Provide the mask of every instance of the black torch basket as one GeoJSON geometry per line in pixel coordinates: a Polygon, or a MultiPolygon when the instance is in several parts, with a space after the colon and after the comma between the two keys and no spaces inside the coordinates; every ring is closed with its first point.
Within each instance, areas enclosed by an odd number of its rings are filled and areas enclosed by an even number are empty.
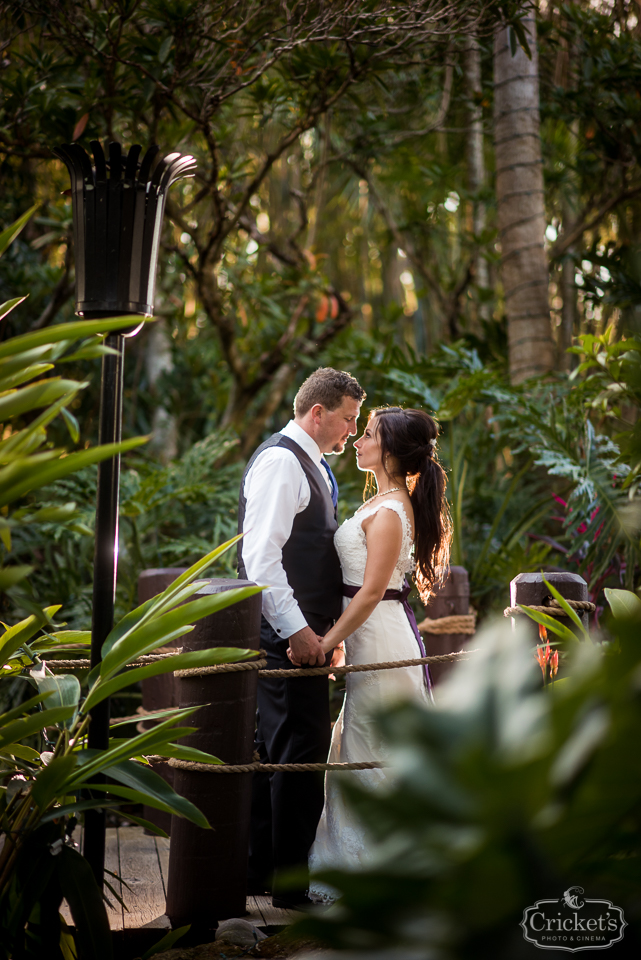
{"type": "Polygon", "coordinates": [[[139,164],[142,147],[134,144],[125,156],[119,142],[110,142],[108,163],[99,141],[91,141],[94,165],[83,148],[75,143],[60,146],[53,151],[67,166],[71,178],[76,274],[76,312],[80,317],[95,318],[130,314],[152,316],[157,264],[166,195],[169,187],[177,180],[194,174],[196,163],[194,157],[174,152],[160,159],[158,146],[150,146],[139,164]]]}
{"type": "MultiPolygon", "coordinates": [[[[193,175],[196,163],[193,157],[174,152],[160,159],[158,146],[149,147],[140,163],[141,147],[135,144],[124,157],[120,143],[110,142],[108,161],[99,140],[90,142],[95,165],[81,146],[69,143],[53,151],[67,166],[71,179],[76,272],[76,314],[91,320],[127,315],[152,316],[161,231],[167,190],[177,179],[193,175]]],[[[113,626],[117,565],[120,459],[119,454],[98,464],[92,620],[91,667],[101,663],[103,644],[113,626]]],[[[104,341],[110,349],[102,361],[99,434],[101,444],[120,443],[122,427],[124,336],[138,332],[135,326],[127,332],[111,333],[104,341]]],[[[100,886],[103,881],[106,824],[104,810],[90,809],[85,812],[84,853],[100,886]]],[[[92,708],[87,742],[90,748],[107,749],[109,741],[109,703],[107,699],[92,708]]]]}

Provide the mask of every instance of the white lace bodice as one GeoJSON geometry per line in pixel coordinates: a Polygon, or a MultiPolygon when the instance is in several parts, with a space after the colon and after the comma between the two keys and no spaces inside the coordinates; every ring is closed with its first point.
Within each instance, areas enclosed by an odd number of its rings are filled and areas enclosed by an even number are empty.
{"type": "Polygon", "coordinates": [[[413,546],[411,523],[403,503],[394,499],[388,499],[369,506],[365,505],[339,527],[334,536],[335,545],[341,564],[344,583],[359,586],[363,584],[367,555],[367,546],[365,533],[362,528],[362,523],[365,518],[372,515],[382,508],[390,509],[399,515],[403,528],[403,535],[400,553],[387,589],[400,589],[403,585],[405,574],[414,569],[413,546]]]}

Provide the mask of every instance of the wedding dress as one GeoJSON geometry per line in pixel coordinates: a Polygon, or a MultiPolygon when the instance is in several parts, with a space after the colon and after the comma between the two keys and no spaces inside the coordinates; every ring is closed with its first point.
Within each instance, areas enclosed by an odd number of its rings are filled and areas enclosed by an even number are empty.
{"type": "MultiPolygon", "coordinates": [[[[374,713],[400,699],[414,699],[426,703],[430,702],[423,666],[347,674],[345,699],[338,719],[334,725],[328,762],[357,762],[388,759],[388,752],[375,727],[372,717],[374,713]]],[[[386,779],[385,769],[326,773],[324,808],[309,859],[310,872],[336,867],[355,869],[368,861],[368,840],[362,827],[341,796],[340,784],[350,777],[371,788],[382,785],[386,779]]],[[[416,658],[422,655],[402,604],[398,601],[380,601],[366,622],[345,640],[345,658],[347,665],[416,658]]],[[[363,520],[381,509],[393,510],[400,517],[403,529],[402,547],[387,589],[401,590],[407,573],[414,569],[410,520],[401,501],[390,499],[360,509],[337,530],[334,540],[341,564],[344,584],[362,586],[367,558],[366,538],[362,526],[363,520]]],[[[317,881],[311,884],[309,893],[324,900],[332,900],[332,891],[317,881]]],[[[343,598],[343,610],[352,601],[343,598]]]]}

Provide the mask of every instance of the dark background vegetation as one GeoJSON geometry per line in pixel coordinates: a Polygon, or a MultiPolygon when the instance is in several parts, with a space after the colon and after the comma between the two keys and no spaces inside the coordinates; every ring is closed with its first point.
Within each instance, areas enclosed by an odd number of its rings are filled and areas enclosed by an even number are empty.
{"type": "MultiPolygon", "coordinates": [[[[152,434],[148,447],[127,456],[123,478],[119,604],[122,612],[133,603],[140,568],[187,563],[235,530],[235,500],[243,464],[258,442],[289,419],[294,392],[304,377],[321,363],[349,369],[369,392],[365,409],[386,402],[421,405],[439,416],[456,528],[453,558],[471,571],[473,601],[482,614],[505,605],[508,581],[523,569],[560,568],[584,571],[597,600],[603,584],[635,583],[639,537],[617,521],[619,505],[635,493],[611,439],[634,428],[637,386],[616,367],[616,347],[638,331],[640,294],[641,178],[639,168],[641,40],[637,3],[541,4],[537,13],[551,322],[557,345],[556,372],[525,389],[509,384],[506,320],[498,269],[492,134],[492,6],[459,5],[441,21],[439,3],[408,3],[402,19],[383,4],[296,8],[287,28],[279,4],[164,2],[24,2],[3,7],[0,136],[0,222],[9,223],[36,199],[40,209],[0,265],[2,299],[29,292],[28,300],[3,321],[2,337],[68,320],[73,316],[73,254],[67,172],[50,151],[59,142],[117,139],[190,152],[199,160],[197,177],[172,187],[163,239],[156,302],[159,325],[145,329],[126,346],[125,435],[152,434]],[[483,127],[482,169],[473,169],[467,147],[474,117],[483,127]],[[469,88],[468,35],[475,34],[482,87],[469,88]],[[359,16],[375,9],[381,13],[367,34],[359,16]],[[567,353],[567,315],[578,354],[567,353]],[[601,357],[577,373],[577,365],[594,354],[601,357]],[[479,208],[485,220],[481,233],[473,228],[479,208]],[[580,336],[603,337],[585,346],[580,336]]],[[[93,468],[44,492],[47,503],[76,503],[74,520],[24,531],[14,540],[13,554],[37,569],[13,596],[42,600],[53,591],[73,625],[88,625],[95,472],[93,468]]],[[[99,361],[68,370],[90,384],[74,402],[84,444],[97,439],[99,361]]],[[[343,517],[359,502],[362,482],[350,451],[336,463],[343,517]]]]}

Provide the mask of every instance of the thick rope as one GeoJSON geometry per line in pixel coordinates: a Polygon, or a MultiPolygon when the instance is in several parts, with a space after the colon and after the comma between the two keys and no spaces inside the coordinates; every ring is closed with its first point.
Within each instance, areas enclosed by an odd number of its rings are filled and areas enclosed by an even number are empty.
{"type": "Polygon", "coordinates": [[[421,633],[425,633],[433,635],[456,634],[462,634],[473,635],[476,630],[476,614],[472,613],[465,615],[453,615],[432,619],[428,617],[418,625],[418,629],[421,633]]]}
{"type": "Polygon", "coordinates": [[[346,665],[341,667],[325,666],[327,667],[261,670],[261,679],[300,677],[331,675],[341,675],[350,673],[375,671],[418,666],[431,663],[440,663],[467,659],[467,654],[476,651],[462,651],[454,653],[440,655],[428,656],[420,658],[376,663],[346,665]]]}
{"type": "MultiPolygon", "coordinates": [[[[569,615],[555,599],[550,599],[549,605],[523,605],[536,612],[545,613],[553,617],[569,617],[569,615]]],[[[566,600],[566,602],[572,609],[582,612],[594,612],[597,606],[593,603],[588,601],[582,601],[566,600]]],[[[518,607],[509,607],[504,610],[504,617],[511,617],[525,614],[527,612],[518,607]]]]}
{"type": "Polygon", "coordinates": [[[235,663],[221,664],[197,668],[188,668],[174,671],[174,676],[180,678],[197,677],[223,673],[243,672],[253,670],[262,670],[267,664],[267,659],[259,659],[251,661],[235,663]]]}
{"type": "MultiPolygon", "coordinates": [[[[42,661],[49,670],[59,669],[76,669],[91,668],[91,663],[89,658],[74,660],[57,660],[42,661]]],[[[144,655],[124,666],[130,668],[157,662],[170,657],[179,655],[183,652],[183,648],[176,648],[175,650],[163,653],[144,655]]]]}
{"type": "MultiPolygon", "coordinates": [[[[258,761],[246,764],[210,764],[187,761],[171,758],[168,762],[171,767],[191,772],[208,773],[249,773],[260,772],[264,773],[281,772],[317,772],[379,769],[385,766],[383,762],[377,761],[346,763],[292,763],[276,764],[262,763],[258,761]]],[[[148,760],[165,760],[161,757],[147,757],[148,760]]]]}
{"type": "MultiPolygon", "coordinates": [[[[267,661],[263,659],[237,663],[225,663],[211,666],[173,671],[175,677],[186,678],[254,670],[259,670],[263,679],[334,675],[412,667],[426,664],[452,662],[467,658],[467,654],[475,652],[471,649],[452,653],[398,661],[391,661],[376,663],[347,665],[339,667],[330,666],[283,669],[265,669],[267,661]]],[[[76,661],[52,660],[44,662],[49,669],[72,669],[80,665],[90,667],[89,660],[76,661]]],[[[179,651],[174,654],[166,654],[139,658],[126,666],[131,667],[164,659],[176,655],[179,651]]]]}

